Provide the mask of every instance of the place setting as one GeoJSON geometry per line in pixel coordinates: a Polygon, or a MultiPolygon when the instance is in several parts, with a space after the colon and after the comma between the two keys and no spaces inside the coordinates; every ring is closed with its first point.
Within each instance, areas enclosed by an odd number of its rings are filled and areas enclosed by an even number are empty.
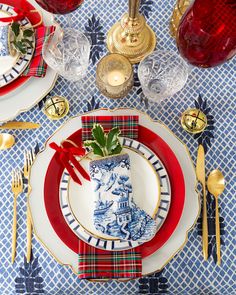
{"type": "MultiPolygon", "coordinates": [[[[74,118],[67,123],[48,142],[45,150],[38,157],[32,168],[30,183],[32,191],[29,201],[35,233],[46,246],[50,245],[50,252],[54,254],[59,261],[63,260],[63,264],[71,265],[74,271],[77,272],[78,256],[78,243],[88,244],[98,249],[110,251],[123,251],[140,247],[143,259],[143,268],[149,273],[155,271],[154,267],[162,267],[161,263],[165,264],[166,260],[158,259],[161,254],[161,249],[168,252],[168,259],[181,247],[186,238],[186,233],[196,220],[199,212],[199,202],[195,187],[195,173],[189,157],[185,150],[185,146],[160,124],[154,123],[144,115],[131,110],[110,111],[102,110],[91,113],[88,117],[74,118]],[[139,120],[139,125],[131,127],[130,133],[137,128],[138,132],[137,140],[124,137],[119,144],[123,145],[125,160],[128,166],[135,165],[130,174],[135,180],[133,189],[131,183],[123,184],[134,194],[132,206],[138,207],[144,214],[143,219],[152,220],[152,230],[154,237],[149,236],[146,242],[141,239],[123,240],[124,235],[116,231],[110,238],[106,229],[108,220],[103,224],[100,219],[107,210],[112,216],[109,224],[114,223],[115,207],[124,205],[113,204],[108,192],[104,193],[104,201],[101,193],[96,197],[91,199],[87,198],[94,194],[94,185],[99,185],[101,181],[94,176],[94,182],[91,178],[91,161],[83,156],[80,166],[86,171],[86,175],[78,180],[78,175],[68,171],[65,160],[71,157],[70,150],[76,150],[75,145],[80,147],[84,129],[91,120],[96,121],[97,117],[99,122],[104,120],[106,127],[109,123],[108,118],[112,118],[113,123],[124,119],[122,123],[127,133],[130,120],[135,121],[139,120]],[[180,226],[181,234],[168,244],[177,225],[180,226]],[[179,149],[176,156],[168,145],[177,145],[179,149]],[[194,209],[183,212],[183,208],[195,202],[194,209]],[[95,213],[94,204],[101,204],[101,213],[95,213]],[[184,180],[184,171],[191,177],[188,185],[184,180]],[[60,257],[57,253],[62,250],[59,246],[59,241],[65,251],[60,257]],[[162,130],[164,135],[161,139],[158,135],[158,129],[162,130]],[[62,148],[58,147],[58,143],[65,139],[62,148]],[[140,181],[144,182],[142,189],[138,188],[140,181]],[[189,200],[185,199],[185,191],[188,192],[189,200]],[[77,201],[86,198],[82,205],[77,201]],[[146,183],[142,175],[146,171],[146,183]],[[183,217],[187,219],[182,221],[182,227],[180,221],[183,217]],[[42,175],[38,176],[38,171],[42,171],[42,175]],[[98,214],[98,219],[95,225],[95,218],[98,214]],[[53,237],[48,234],[55,231],[53,237]],[[57,150],[55,156],[53,148],[57,150]],[[43,227],[41,220],[45,220],[43,227]],[[152,261],[156,255],[156,262],[152,261]],[[68,154],[65,150],[68,145],[68,154]],[[51,244],[55,242],[56,248],[51,244]],[[52,202],[57,205],[51,206],[52,202]],[[34,177],[34,170],[37,176],[34,177]],[[78,128],[79,124],[83,128],[78,128]]],[[[109,187],[114,181],[113,186],[119,184],[119,167],[114,170],[101,172],[104,178],[103,183],[109,187]]],[[[132,219],[129,212],[125,218],[132,219]]],[[[121,192],[116,188],[118,196],[121,192]]],[[[134,236],[138,237],[138,233],[134,232],[134,236]]],[[[83,175],[80,167],[78,172],[83,175]]],[[[94,156],[89,153],[88,158],[94,156]]],[[[124,180],[130,176],[123,176],[124,180]]],[[[118,204],[120,199],[125,197],[118,197],[118,204]]],[[[91,160],[95,162],[103,160],[91,160]]]]}
{"type": "Polygon", "coordinates": [[[1,1],[1,13],[0,17],[1,29],[1,44],[2,48],[0,57],[1,59],[1,70],[0,74],[1,78],[0,87],[0,107],[1,109],[0,122],[8,121],[12,119],[21,112],[31,108],[45,96],[54,86],[57,78],[57,73],[47,66],[42,57],[42,48],[44,41],[56,28],[59,29],[59,25],[54,22],[52,16],[44,11],[40,10],[35,2],[25,1],[23,8],[20,3],[16,4],[15,1],[1,1]],[[24,36],[24,31],[29,35],[32,36],[24,36]],[[18,99],[19,96],[24,97],[24,99],[18,99]],[[14,23],[14,19],[19,20],[14,23]],[[15,35],[19,30],[19,34],[15,35]],[[17,48],[15,44],[19,44],[17,48]]]}
{"type": "Polygon", "coordinates": [[[14,284],[7,288],[8,277],[3,283],[4,295],[14,290],[15,294],[65,294],[71,290],[71,294],[115,292],[119,294],[233,294],[233,284],[224,284],[220,281],[228,277],[231,283],[234,275],[228,271],[228,265],[233,266],[230,231],[225,235],[228,218],[227,213],[232,205],[229,196],[233,191],[229,158],[233,160],[233,120],[227,109],[232,110],[232,100],[225,97],[233,94],[232,82],[235,77],[235,64],[236,44],[234,36],[234,4],[221,0],[211,6],[198,0],[173,2],[166,8],[152,1],[126,0],[116,7],[115,3],[94,3],[90,1],[32,0],[0,0],[0,135],[1,171],[3,178],[3,226],[7,223],[6,235],[2,234],[4,272],[14,274],[14,284]],[[168,12],[168,22],[161,17],[157,26],[155,14],[160,14],[158,7],[168,12]],[[61,289],[56,285],[59,276],[65,284],[61,289]],[[220,272],[219,281],[212,279],[220,272]]]}

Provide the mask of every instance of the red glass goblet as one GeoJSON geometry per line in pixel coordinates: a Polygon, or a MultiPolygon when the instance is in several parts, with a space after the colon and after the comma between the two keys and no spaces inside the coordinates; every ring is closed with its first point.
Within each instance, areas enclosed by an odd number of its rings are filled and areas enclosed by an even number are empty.
{"type": "Polygon", "coordinates": [[[221,64],[233,57],[236,53],[236,0],[195,0],[195,1],[186,12],[180,22],[177,35],[177,44],[180,54],[192,65],[203,67],[213,67],[221,64]]]}
{"type": "Polygon", "coordinates": [[[52,13],[57,14],[66,14],[71,12],[77,9],[83,2],[83,0],[36,0],[37,3],[44,9],[52,13]]]}

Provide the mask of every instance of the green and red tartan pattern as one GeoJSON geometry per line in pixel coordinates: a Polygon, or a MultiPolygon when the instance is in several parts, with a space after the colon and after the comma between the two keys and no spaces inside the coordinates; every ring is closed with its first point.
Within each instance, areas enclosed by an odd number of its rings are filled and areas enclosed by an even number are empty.
{"type": "Polygon", "coordinates": [[[142,276],[142,260],[141,253],[139,247],[130,250],[120,251],[104,251],[91,246],[80,240],[79,240],[78,263],[78,277],[81,279],[103,279],[108,278],[112,279],[119,278],[137,278],[142,276]]]}
{"type": "Polygon", "coordinates": [[[42,26],[40,26],[40,27],[36,29],[35,38],[36,42],[34,55],[29,65],[23,73],[22,76],[26,76],[43,77],[45,76],[47,68],[47,65],[43,58],[42,54],[42,50],[44,42],[49,35],[55,31],[55,27],[53,26],[48,27],[42,26]]]}
{"type": "Polygon", "coordinates": [[[83,141],[93,139],[92,134],[92,130],[94,123],[97,123],[102,125],[105,131],[106,132],[115,127],[119,127],[121,131],[121,136],[136,139],[138,138],[138,134],[139,116],[82,116],[82,139],[83,141]]]}

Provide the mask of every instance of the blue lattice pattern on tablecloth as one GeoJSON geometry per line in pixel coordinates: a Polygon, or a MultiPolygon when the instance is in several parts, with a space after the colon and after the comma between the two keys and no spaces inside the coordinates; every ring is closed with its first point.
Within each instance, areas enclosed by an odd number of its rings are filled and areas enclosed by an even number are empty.
{"type": "MultiPolygon", "coordinates": [[[[188,147],[194,161],[196,160],[196,153],[198,141],[182,130],[179,122],[181,113],[186,109],[194,106],[200,92],[203,100],[207,99],[207,104],[211,109],[210,114],[214,116],[215,124],[214,137],[211,142],[206,158],[206,168],[208,173],[215,168],[220,168],[226,176],[227,188],[220,199],[221,215],[224,225],[224,230],[222,252],[222,266],[218,267],[211,256],[207,262],[203,261],[202,253],[201,238],[196,226],[190,233],[188,242],[184,248],[164,269],[162,273],[152,275],[143,281],[132,281],[125,283],[110,282],[106,283],[95,283],[84,281],[79,281],[69,268],[62,266],[55,261],[40,243],[33,238],[33,251],[34,259],[38,258],[38,266],[41,267],[37,277],[43,277],[41,291],[48,295],[107,294],[127,295],[140,294],[161,294],[167,292],[174,295],[211,295],[230,295],[236,293],[235,259],[236,255],[235,244],[236,229],[235,222],[235,188],[234,181],[236,156],[234,151],[235,137],[235,96],[236,64],[234,59],[227,63],[214,69],[192,69],[186,86],[177,94],[170,99],[155,105],[151,104],[147,105],[138,87],[134,87],[130,94],[122,100],[110,100],[99,93],[95,84],[95,65],[98,59],[107,52],[103,39],[112,24],[118,20],[128,7],[128,0],[102,0],[98,1],[86,0],[81,8],[72,14],[73,27],[81,28],[88,34],[92,34],[93,56],[87,78],[82,89],[72,85],[62,78],[58,79],[55,88],[51,91],[51,95],[57,94],[66,96],[69,100],[71,106],[69,116],[59,121],[51,121],[43,114],[42,109],[43,102],[27,112],[18,116],[16,120],[32,121],[40,123],[42,127],[36,130],[18,131],[11,131],[17,138],[16,146],[7,151],[1,151],[0,170],[1,187],[0,210],[1,225],[0,230],[0,247],[1,259],[0,294],[9,295],[15,295],[18,289],[16,279],[22,276],[20,267],[24,268],[24,258],[26,247],[26,205],[25,194],[18,197],[18,235],[17,256],[14,266],[10,264],[11,250],[11,229],[13,200],[10,190],[10,173],[13,167],[23,166],[23,150],[38,143],[41,148],[48,137],[69,117],[97,107],[129,107],[145,111],[154,119],[159,119],[171,129],[188,147]]],[[[158,41],[157,48],[176,50],[175,42],[169,35],[169,22],[174,4],[174,0],[163,1],[141,0],[143,13],[148,17],[148,22],[156,32],[158,41]]],[[[57,19],[65,25],[65,17],[61,16],[57,19]]],[[[39,294],[31,290],[22,294],[39,294]]]]}

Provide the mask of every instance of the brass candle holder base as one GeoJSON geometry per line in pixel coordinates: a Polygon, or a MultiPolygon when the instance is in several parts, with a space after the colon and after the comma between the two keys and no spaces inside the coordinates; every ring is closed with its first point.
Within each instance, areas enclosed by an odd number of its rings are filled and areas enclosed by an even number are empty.
{"type": "Polygon", "coordinates": [[[176,36],[179,24],[182,17],[188,8],[189,8],[191,0],[177,0],[177,1],[174,8],[171,19],[170,24],[170,32],[172,37],[176,38],[176,36]]]}
{"type": "Polygon", "coordinates": [[[154,51],[156,44],[156,36],[154,32],[146,23],[145,17],[139,14],[140,0],[129,0],[129,13],[125,14],[122,18],[120,22],[114,24],[108,33],[107,40],[107,44],[108,50],[112,53],[118,53],[123,55],[127,57],[132,64],[138,63],[147,55],[154,51]]]}

